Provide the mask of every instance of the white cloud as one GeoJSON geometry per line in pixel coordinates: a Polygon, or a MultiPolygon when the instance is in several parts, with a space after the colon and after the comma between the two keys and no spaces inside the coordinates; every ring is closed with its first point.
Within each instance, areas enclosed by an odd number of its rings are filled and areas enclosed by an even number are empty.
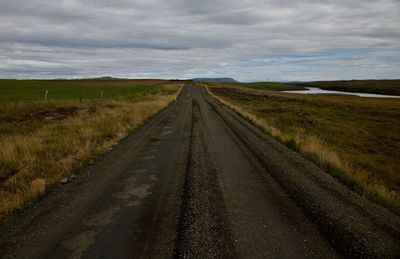
{"type": "Polygon", "coordinates": [[[337,70],[336,78],[371,77],[400,77],[399,61],[393,61],[393,56],[400,57],[400,2],[396,0],[365,1],[361,0],[347,1],[342,0],[330,1],[306,0],[299,1],[259,0],[245,0],[239,1],[217,0],[194,1],[174,0],[169,1],[153,0],[140,1],[76,0],[51,1],[47,0],[5,0],[0,3],[0,56],[3,61],[0,67],[0,77],[64,77],[106,75],[120,75],[182,78],[186,77],[211,75],[220,76],[231,76],[244,80],[261,80],[268,77],[272,79],[299,78],[299,71],[305,74],[300,77],[315,78],[330,77],[337,70]],[[361,53],[363,60],[357,63],[368,64],[369,70],[365,72],[355,68],[349,71],[349,66],[354,67],[353,53],[361,53]],[[344,74],[341,66],[348,66],[344,74]],[[280,65],[271,66],[271,61],[280,65]],[[316,65],[324,67],[315,70],[316,65]]]}

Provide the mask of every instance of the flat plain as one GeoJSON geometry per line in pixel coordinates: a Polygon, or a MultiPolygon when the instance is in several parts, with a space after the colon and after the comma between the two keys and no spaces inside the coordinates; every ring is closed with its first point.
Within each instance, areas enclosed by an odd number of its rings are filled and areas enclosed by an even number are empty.
{"type": "MultiPolygon", "coordinates": [[[[115,86],[121,94],[100,98],[114,82],[103,80],[66,82],[73,86],[84,84],[69,98],[43,100],[43,91],[56,92],[48,85],[42,86],[35,100],[8,100],[2,104],[0,148],[1,173],[1,192],[0,258],[291,258],[399,258],[400,219],[396,212],[398,202],[398,121],[399,113],[398,100],[365,99],[348,96],[309,96],[265,90],[272,86],[275,90],[288,89],[285,84],[268,82],[255,85],[232,83],[205,84],[191,81],[156,81],[115,80],[115,86]],[[94,94],[83,97],[86,89],[94,94]]],[[[65,82],[47,82],[66,89],[65,82]]]]}

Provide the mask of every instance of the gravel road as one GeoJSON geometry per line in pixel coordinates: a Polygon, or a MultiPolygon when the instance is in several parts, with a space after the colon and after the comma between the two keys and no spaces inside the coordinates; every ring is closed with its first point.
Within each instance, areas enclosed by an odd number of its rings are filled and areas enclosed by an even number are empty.
{"type": "Polygon", "coordinates": [[[32,205],[0,228],[0,258],[343,258],[400,258],[400,218],[389,211],[368,201],[352,192],[300,155],[267,136],[208,95],[202,86],[186,86],[177,101],[161,112],[111,151],[97,159],[94,164],[80,171],[77,178],[52,190],[40,201],[32,205]]]}

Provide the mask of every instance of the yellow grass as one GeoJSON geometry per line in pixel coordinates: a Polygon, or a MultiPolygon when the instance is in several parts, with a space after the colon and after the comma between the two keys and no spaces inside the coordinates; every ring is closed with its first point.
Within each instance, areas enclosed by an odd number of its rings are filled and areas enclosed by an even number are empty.
{"type": "MultiPolygon", "coordinates": [[[[148,119],[173,102],[181,89],[181,84],[167,86],[166,94],[159,93],[128,100],[121,99],[93,102],[86,104],[80,104],[64,102],[47,108],[52,116],[51,111],[62,107],[67,110],[73,108],[75,112],[59,119],[50,118],[50,120],[36,119],[25,121],[14,121],[2,124],[0,128],[1,132],[0,139],[0,170],[3,179],[0,179],[0,221],[3,221],[15,212],[44,195],[46,189],[58,184],[62,179],[69,176],[85,165],[93,158],[109,150],[116,144],[148,119]]],[[[29,104],[29,109],[35,108],[35,105],[29,104]]],[[[20,113],[26,112],[22,106],[20,113]]],[[[41,105],[35,109],[43,109],[41,105]]],[[[18,112],[14,112],[13,116],[17,116],[18,112]]]]}

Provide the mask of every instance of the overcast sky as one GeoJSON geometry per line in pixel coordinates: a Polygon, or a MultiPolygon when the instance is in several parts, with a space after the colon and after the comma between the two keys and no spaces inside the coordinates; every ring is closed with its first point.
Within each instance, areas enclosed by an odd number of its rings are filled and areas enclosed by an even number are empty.
{"type": "Polygon", "coordinates": [[[107,76],[142,78],[232,77],[244,81],[271,80],[319,80],[365,78],[400,78],[400,0],[204,0],[198,1],[163,0],[0,0],[0,78],[65,78],[107,76]]]}

